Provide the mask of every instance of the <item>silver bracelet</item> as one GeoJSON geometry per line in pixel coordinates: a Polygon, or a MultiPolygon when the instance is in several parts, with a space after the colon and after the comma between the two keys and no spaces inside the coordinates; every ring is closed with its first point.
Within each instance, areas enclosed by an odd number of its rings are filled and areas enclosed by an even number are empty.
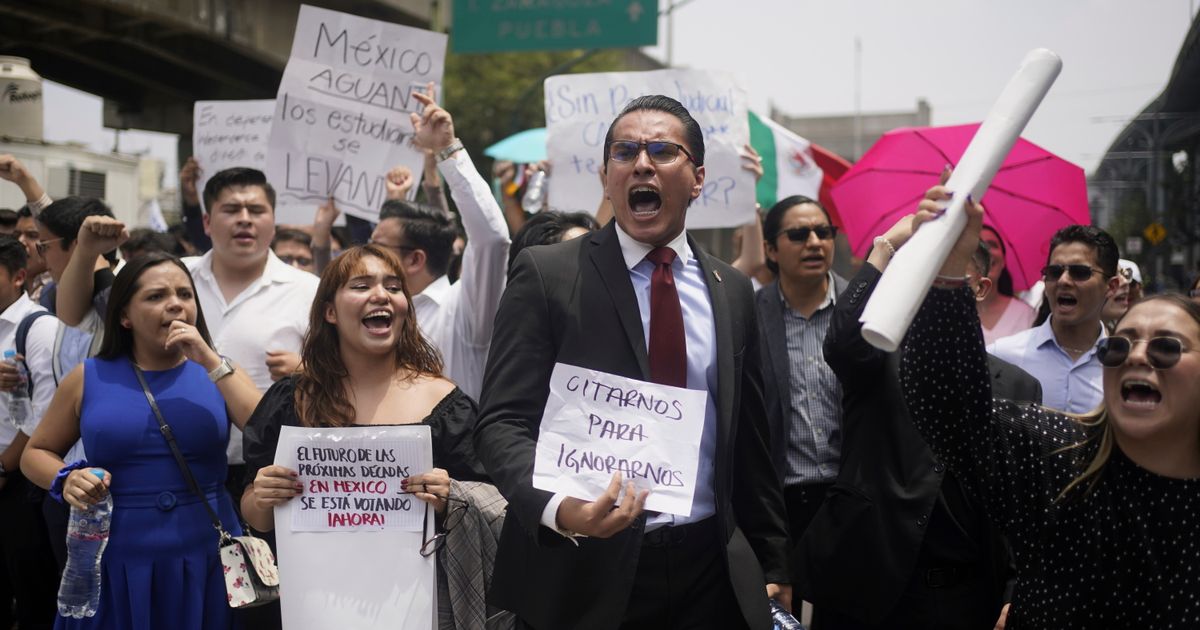
{"type": "Polygon", "coordinates": [[[873,242],[874,247],[878,248],[882,245],[888,252],[889,256],[894,257],[896,253],[896,249],[888,239],[883,236],[877,236],[873,242]]]}

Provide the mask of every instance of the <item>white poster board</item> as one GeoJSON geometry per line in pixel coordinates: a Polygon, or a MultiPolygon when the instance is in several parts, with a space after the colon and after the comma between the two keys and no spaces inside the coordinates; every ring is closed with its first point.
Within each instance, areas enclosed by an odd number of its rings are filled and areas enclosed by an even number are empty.
{"type": "Polygon", "coordinates": [[[662,94],[680,101],[700,125],[704,136],[706,180],[701,195],[689,206],[687,228],[738,227],[750,221],[755,213],[755,183],[753,174],[742,168],[738,151],[749,142],[747,97],[731,75],[694,70],[672,69],[642,72],[577,74],[548,77],[544,85],[548,157],[552,164],[549,193],[550,204],[555,210],[596,212],[604,195],[598,175],[603,162],[604,139],[610,124],[631,100],[642,95],[662,94]]]}
{"type": "MultiPolygon", "coordinates": [[[[426,514],[423,504],[411,495],[397,495],[404,472],[414,475],[433,469],[429,426],[410,426],[315,428],[282,427],[274,463],[297,471],[305,489],[304,494],[275,509],[283,628],[290,630],[432,630],[436,625],[436,557],[424,558],[418,553],[422,542],[421,520],[426,514]],[[383,515],[385,524],[381,529],[374,519],[362,518],[370,524],[328,526],[318,531],[307,531],[299,512],[309,512],[328,519],[328,514],[383,515]],[[412,513],[416,517],[415,524],[403,518],[404,510],[379,509],[378,504],[357,512],[352,498],[358,495],[414,498],[412,513]],[[350,510],[343,510],[339,498],[350,498],[350,510]],[[376,495],[381,481],[388,489],[386,495],[376,495]],[[334,489],[333,479],[351,482],[334,489]],[[306,508],[304,498],[314,499],[312,508],[306,508]],[[388,517],[399,516],[389,527],[388,517]]],[[[428,536],[434,536],[433,509],[428,510],[428,536]]]]}
{"type": "Polygon", "coordinates": [[[696,484],[707,392],[655,384],[560,363],[552,371],[549,395],[539,430],[533,481],[536,488],[591,501],[605,492],[615,471],[626,481],[633,481],[638,490],[650,490],[645,509],[685,516],[690,515],[696,484]]]}
{"type": "Polygon", "coordinates": [[[260,100],[196,101],[194,105],[194,119],[192,140],[194,156],[202,169],[196,186],[204,208],[203,193],[208,180],[217,172],[232,167],[247,167],[265,171],[267,164],[268,143],[275,106],[273,98],[260,100]]]}
{"type": "Polygon", "coordinates": [[[277,192],[276,221],[285,224],[311,224],[317,206],[332,196],[343,212],[375,222],[386,195],[385,175],[392,166],[403,165],[420,174],[424,156],[409,144],[413,131],[409,114],[422,108],[412,92],[425,92],[429,81],[441,86],[447,35],[308,6],[301,6],[290,57],[279,87],[269,146],[267,176],[277,192]]]}

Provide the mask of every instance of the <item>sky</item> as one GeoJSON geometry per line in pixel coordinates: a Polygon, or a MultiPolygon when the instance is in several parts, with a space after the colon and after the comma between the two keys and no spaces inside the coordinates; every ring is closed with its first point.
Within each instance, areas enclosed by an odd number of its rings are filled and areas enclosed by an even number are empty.
{"type": "MultiPolygon", "coordinates": [[[[1200,0],[710,0],[675,0],[673,59],[675,65],[733,73],[747,91],[752,109],[766,114],[772,105],[789,115],[852,114],[855,108],[854,41],[861,41],[861,108],[864,113],[914,110],[919,97],[930,101],[934,126],[980,121],[1030,49],[1045,46],[1062,56],[1064,69],[1022,136],[1091,171],[1129,118],[1140,112],[1164,88],[1200,0]]],[[[113,131],[101,128],[101,99],[48,81],[45,90],[47,140],[83,142],[97,152],[113,150],[113,131]]],[[[129,131],[120,133],[119,150],[125,153],[147,152],[166,161],[166,173],[177,172],[174,135],[129,131]]],[[[666,59],[666,20],[660,22],[659,45],[644,50],[658,59],[666,59]]],[[[673,0],[658,0],[662,11],[673,0]]]]}

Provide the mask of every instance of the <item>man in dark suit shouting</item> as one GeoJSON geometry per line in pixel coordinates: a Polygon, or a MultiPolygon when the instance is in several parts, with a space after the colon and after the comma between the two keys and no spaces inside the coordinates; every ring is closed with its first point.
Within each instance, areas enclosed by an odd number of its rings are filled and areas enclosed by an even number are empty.
{"type": "Polygon", "coordinates": [[[475,439],[477,453],[509,503],[488,601],[517,614],[522,626],[539,630],[641,628],[770,628],[767,594],[789,605],[786,522],[780,487],[768,454],[756,322],[750,283],[743,275],[699,249],[684,231],[687,208],[701,193],[704,181],[704,141],[699,125],[679,102],[661,95],[634,99],[609,127],[600,178],[616,220],[595,233],[560,244],[526,249],[516,260],[497,315],[475,439]],[[686,517],[642,511],[647,494],[615,474],[606,494],[591,502],[533,488],[535,445],[556,362],[636,379],[707,392],[692,512],[686,517]]]}

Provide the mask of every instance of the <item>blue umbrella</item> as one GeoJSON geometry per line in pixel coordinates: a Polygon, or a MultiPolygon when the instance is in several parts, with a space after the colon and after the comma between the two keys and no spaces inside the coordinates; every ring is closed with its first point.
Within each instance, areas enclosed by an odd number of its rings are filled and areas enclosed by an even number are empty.
{"type": "Polygon", "coordinates": [[[546,128],[534,128],[517,133],[498,142],[485,149],[484,154],[494,159],[526,164],[542,161],[547,158],[546,147],[546,128]]]}

